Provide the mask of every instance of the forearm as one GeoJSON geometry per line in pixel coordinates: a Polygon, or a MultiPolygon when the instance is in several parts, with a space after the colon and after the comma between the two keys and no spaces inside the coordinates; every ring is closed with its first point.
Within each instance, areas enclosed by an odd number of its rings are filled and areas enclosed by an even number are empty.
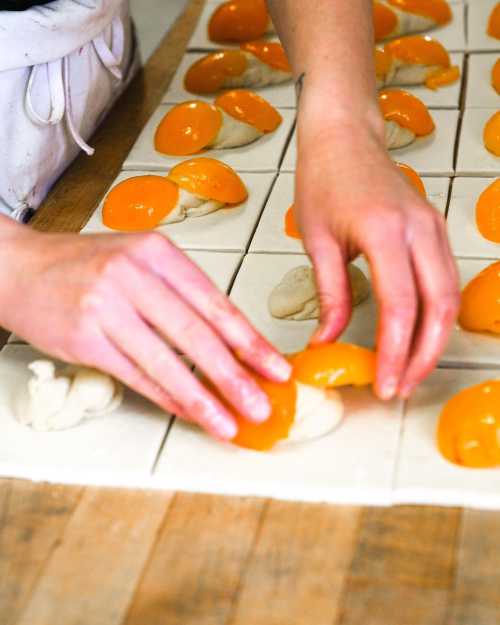
{"type": "Polygon", "coordinates": [[[379,115],[377,105],[373,49],[372,0],[313,0],[304,7],[304,3],[297,0],[267,0],[277,30],[288,54],[296,81],[304,74],[304,87],[318,96],[308,99],[307,106],[312,116],[328,117],[332,122],[336,119],[366,119],[375,125],[379,124],[379,115]]]}

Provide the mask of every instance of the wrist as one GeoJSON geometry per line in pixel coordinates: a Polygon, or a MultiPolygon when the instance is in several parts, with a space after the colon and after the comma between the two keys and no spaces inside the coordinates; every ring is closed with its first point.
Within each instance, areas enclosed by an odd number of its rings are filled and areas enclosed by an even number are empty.
{"type": "Polygon", "coordinates": [[[302,138],[315,138],[331,131],[336,134],[357,133],[364,131],[368,132],[380,141],[384,142],[385,131],[383,118],[380,111],[375,86],[372,90],[368,88],[363,94],[349,92],[348,90],[341,89],[335,84],[328,85],[323,81],[315,80],[313,76],[307,75],[302,81],[298,106],[298,131],[302,138]]]}
{"type": "Polygon", "coordinates": [[[19,281],[19,277],[23,275],[23,252],[27,251],[32,247],[28,239],[35,234],[26,226],[22,225],[8,217],[0,216],[0,326],[11,330],[10,319],[15,309],[15,295],[18,290],[23,288],[19,281]]]}

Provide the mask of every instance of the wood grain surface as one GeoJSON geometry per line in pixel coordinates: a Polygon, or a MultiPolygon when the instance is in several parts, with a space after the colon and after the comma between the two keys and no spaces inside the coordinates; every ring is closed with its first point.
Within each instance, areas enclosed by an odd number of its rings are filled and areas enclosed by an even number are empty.
{"type": "MultiPolygon", "coordinates": [[[[0,625],[497,625],[500,621],[500,514],[430,507],[366,508],[318,505],[202,495],[55,486],[0,479],[0,625]]],[[[202,8],[203,0],[193,0],[91,142],[98,149],[93,159],[81,155],[61,178],[32,222],[43,231],[79,231],[120,169],[122,161],[171,79],[202,8]]]]}

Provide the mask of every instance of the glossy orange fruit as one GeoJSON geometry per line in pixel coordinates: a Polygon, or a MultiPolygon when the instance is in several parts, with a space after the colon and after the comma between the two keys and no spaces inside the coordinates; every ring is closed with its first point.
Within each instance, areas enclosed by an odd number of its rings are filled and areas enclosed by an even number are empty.
{"type": "Polygon", "coordinates": [[[483,136],[484,144],[487,149],[496,156],[500,156],[500,111],[497,111],[488,121],[484,127],[483,136]]]}
{"type": "Polygon", "coordinates": [[[487,332],[500,335],[500,262],[495,262],[479,273],[474,279],[469,282],[463,291],[458,322],[466,330],[473,332],[487,332]]]}
{"type": "Polygon", "coordinates": [[[102,212],[103,223],[109,228],[121,231],[141,231],[155,228],[173,209],[177,203],[179,192],[176,184],[164,177],[155,175],[146,175],[128,178],[111,189],[104,202],[102,212]]]}
{"type": "Polygon", "coordinates": [[[491,79],[491,83],[493,87],[498,94],[500,94],[500,59],[498,59],[492,69],[491,79]]]}
{"type": "Polygon", "coordinates": [[[252,54],[264,63],[277,70],[291,73],[291,69],[283,47],[280,43],[263,41],[254,41],[241,44],[241,49],[252,54]]]}
{"type": "Polygon", "coordinates": [[[361,386],[373,383],[375,379],[376,356],[373,351],[352,344],[342,343],[332,343],[311,347],[290,357],[293,368],[293,376],[299,382],[322,388],[331,388],[348,385],[361,386]]]}
{"type": "Polygon", "coordinates": [[[215,159],[201,157],[197,157],[180,163],[170,170],[168,178],[181,188],[197,196],[227,204],[239,204],[247,199],[248,193],[243,182],[236,172],[229,166],[215,159]]]}
{"type": "Polygon", "coordinates": [[[500,380],[491,380],[463,390],[448,401],[441,412],[437,432],[438,447],[442,455],[452,463],[471,468],[484,468],[500,466],[500,380]]]}
{"type": "Polygon", "coordinates": [[[497,3],[493,9],[491,13],[488,21],[487,30],[487,34],[493,38],[500,39],[500,3],[497,3]]]}
{"type": "Polygon", "coordinates": [[[476,223],[479,231],[486,239],[500,244],[500,179],[495,179],[481,194],[476,205],[476,223]]]}
{"type": "Polygon", "coordinates": [[[294,380],[283,383],[274,383],[252,373],[252,376],[267,395],[271,405],[271,414],[267,421],[260,424],[251,423],[240,415],[235,415],[238,428],[238,432],[231,442],[239,446],[260,451],[270,450],[279,441],[287,438],[290,430],[294,422],[296,410],[297,388],[294,380]]]}
{"type": "Polygon", "coordinates": [[[231,0],[220,5],[216,8],[209,21],[208,30],[209,37],[212,41],[219,42],[244,42],[259,39],[265,35],[268,29],[270,19],[266,6],[265,0],[231,0]]]}
{"type": "Polygon", "coordinates": [[[401,90],[382,90],[379,94],[379,102],[382,113],[386,121],[393,121],[397,123],[402,127],[409,129],[417,136],[424,136],[432,133],[435,127],[433,120],[427,108],[423,102],[408,92],[401,90]]]}
{"type": "Polygon", "coordinates": [[[452,18],[452,13],[449,5],[446,0],[387,0],[389,4],[394,6],[403,11],[417,15],[430,18],[440,25],[450,22],[452,18]]]}
{"type": "Polygon", "coordinates": [[[419,193],[425,197],[427,197],[426,189],[423,182],[421,178],[415,170],[409,166],[405,164],[401,163],[395,163],[401,172],[405,175],[408,180],[415,188],[419,193]]]}
{"type": "Polygon", "coordinates": [[[272,132],[278,128],[282,121],[282,117],[278,111],[266,100],[259,95],[251,91],[245,90],[231,90],[219,96],[215,101],[215,105],[219,107],[231,116],[241,121],[253,126],[263,133],[267,133],[272,132]]]}
{"type": "Polygon", "coordinates": [[[215,93],[224,87],[226,80],[233,77],[240,76],[244,73],[247,68],[247,60],[244,54],[239,50],[224,50],[206,55],[194,63],[187,71],[184,81],[185,89],[191,93],[200,94],[206,94],[215,93]]]}
{"type": "Polygon", "coordinates": [[[373,2],[373,20],[375,36],[375,41],[380,41],[390,36],[394,32],[398,25],[398,18],[395,12],[391,8],[380,2],[373,2]]]}
{"type": "Polygon", "coordinates": [[[154,145],[156,150],[164,154],[185,156],[197,153],[214,141],[222,126],[222,116],[219,110],[213,105],[200,101],[188,101],[173,107],[164,117],[157,128],[154,139],[154,145]]]}
{"type": "Polygon", "coordinates": [[[293,238],[302,239],[301,234],[296,223],[294,212],[294,204],[288,208],[285,214],[284,225],[284,229],[287,236],[293,238]]]}

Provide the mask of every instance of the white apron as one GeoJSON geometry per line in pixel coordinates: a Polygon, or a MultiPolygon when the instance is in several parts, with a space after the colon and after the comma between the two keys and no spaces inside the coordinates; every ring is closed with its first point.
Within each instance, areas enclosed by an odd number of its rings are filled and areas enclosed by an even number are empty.
{"type": "Polygon", "coordinates": [[[90,156],[94,150],[86,142],[138,68],[138,56],[129,15],[128,0],[57,0],[47,5],[37,6],[21,12],[0,12],[0,211],[21,220],[38,207],[55,181],[82,149],[90,156]]]}

